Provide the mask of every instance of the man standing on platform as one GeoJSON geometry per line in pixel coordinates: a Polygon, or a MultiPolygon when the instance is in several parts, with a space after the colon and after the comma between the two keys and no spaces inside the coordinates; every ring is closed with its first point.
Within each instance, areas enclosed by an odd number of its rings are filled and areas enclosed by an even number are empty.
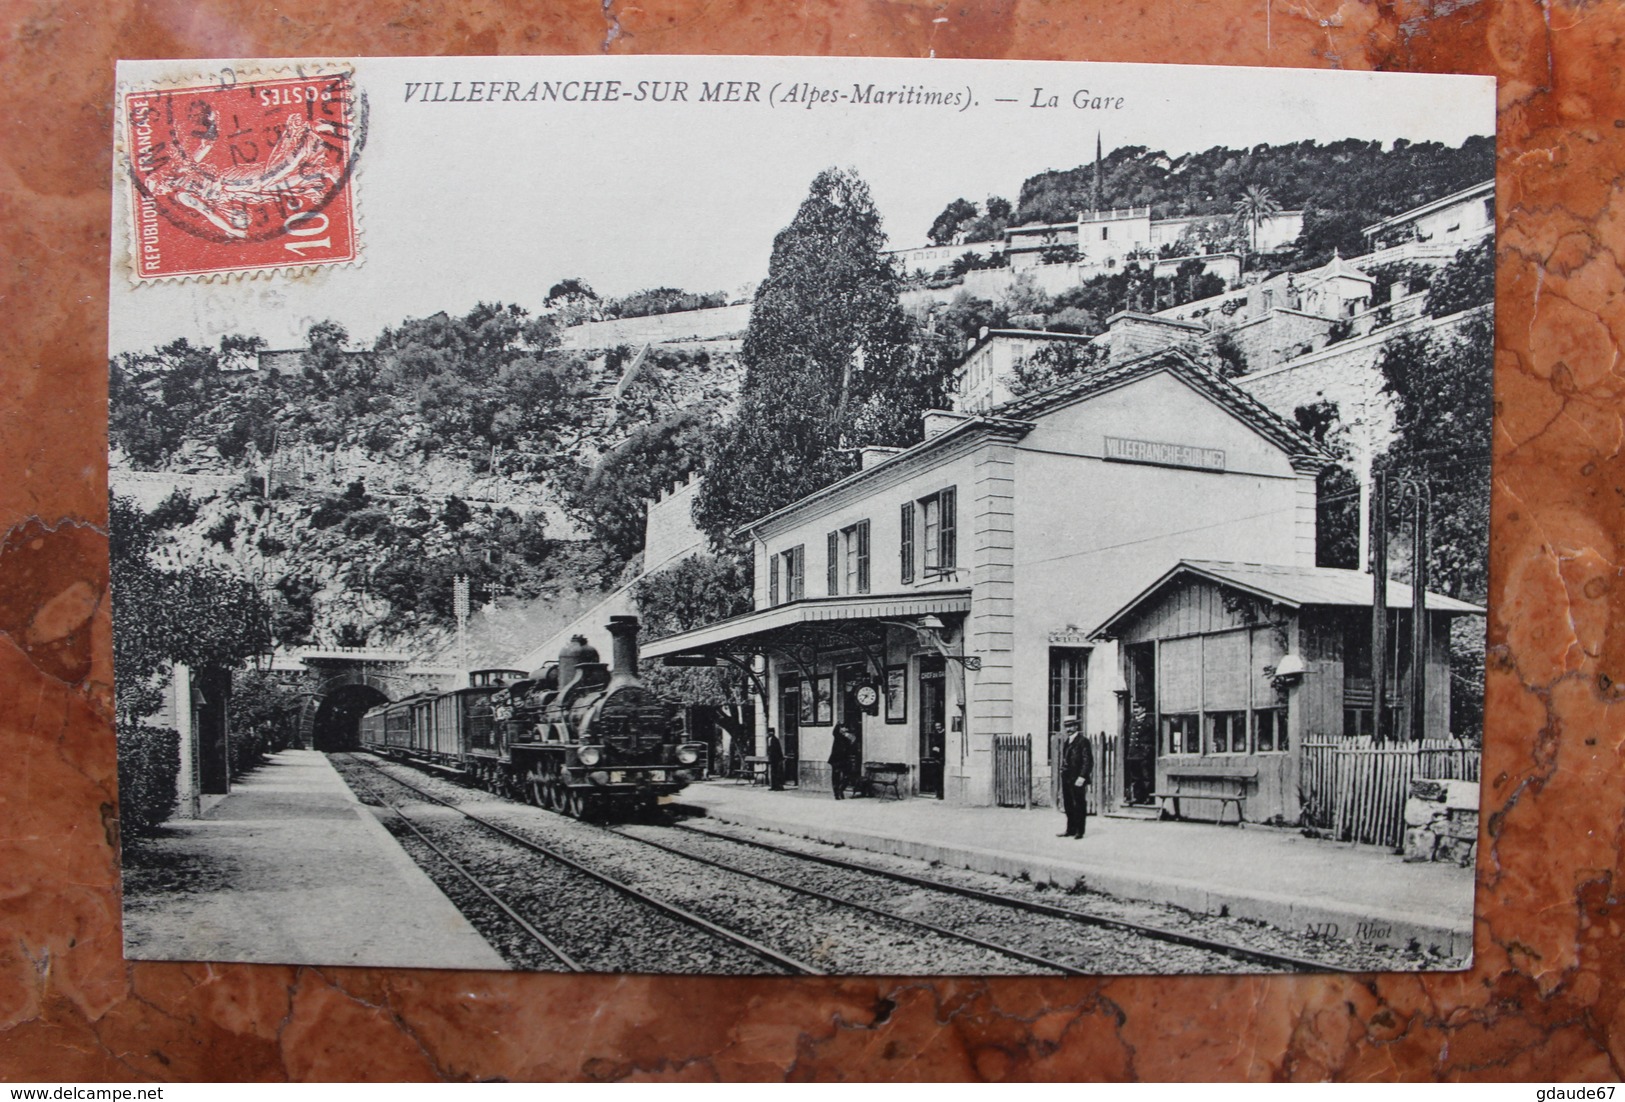
{"type": "Polygon", "coordinates": [[[844,790],[849,780],[850,761],[852,748],[844,725],[836,724],[833,733],[832,747],[828,760],[834,798],[839,800],[844,798],[844,790]]]}
{"type": "Polygon", "coordinates": [[[782,746],[775,729],[769,728],[767,738],[768,773],[770,789],[774,791],[782,791],[784,784],[784,755],[782,746]]]}
{"type": "Polygon", "coordinates": [[[1064,739],[1061,750],[1061,789],[1067,827],[1060,837],[1082,838],[1085,834],[1087,814],[1087,789],[1091,779],[1094,765],[1092,747],[1081,731],[1081,721],[1075,716],[1069,716],[1063,723],[1064,739]]]}

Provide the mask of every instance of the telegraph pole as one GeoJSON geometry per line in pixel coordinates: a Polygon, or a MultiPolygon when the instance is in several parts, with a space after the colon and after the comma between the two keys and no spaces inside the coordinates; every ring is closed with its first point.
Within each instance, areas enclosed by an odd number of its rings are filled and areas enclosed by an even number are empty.
{"type": "Polygon", "coordinates": [[[468,668],[467,625],[470,604],[469,599],[469,584],[466,575],[458,574],[454,580],[454,608],[457,624],[459,662],[466,677],[468,668]]]}
{"type": "Polygon", "coordinates": [[[1387,558],[1387,489],[1388,471],[1376,471],[1373,476],[1371,519],[1371,561],[1373,581],[1373,601],[1371,631],[1371,648],[1373,707],[1372,732],[1374,745],[1381,745],[1385,740],[1384,706],[1387,694],[1387,677],[1386,660],[1388,645],[1386,601],[1388,569],[1387,558]]]}
{"type": "Polygon", "coordinates": [[[1429,627],[1426,606],[1426,594],[1429,584],[1429,563],[1430,543],[1428,529],[1430,517],[1429,491],[1424,482],[1419,479],[1410,484],[1414,497],[1412,544],[1412,561],[1411,712],[1411,738],[1419,743],[1425,738],[1426,727],[1425,720],[1427,701],[1426,674],[1429,643],[1429,627]]]}

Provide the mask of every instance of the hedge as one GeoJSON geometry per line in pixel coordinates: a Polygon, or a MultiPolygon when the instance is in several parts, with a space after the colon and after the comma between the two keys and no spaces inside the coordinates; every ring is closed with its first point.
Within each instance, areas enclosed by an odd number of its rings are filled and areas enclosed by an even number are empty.
{"type": "Polygon", "coordinates": [[[178,800],[177,781],[180,764],[179,734],[176,730],[122,722],[117,729],[120,836],[127,839],[150,834],[174,812],[178,800]]]}

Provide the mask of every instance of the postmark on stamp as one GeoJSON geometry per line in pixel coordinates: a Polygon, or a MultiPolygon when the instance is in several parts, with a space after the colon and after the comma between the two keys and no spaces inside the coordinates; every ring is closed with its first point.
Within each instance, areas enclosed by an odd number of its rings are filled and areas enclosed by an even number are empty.
{"type": "Polygon", "coordinates": [[[359,241],[352,176],[366,137],[366,104],[348,71],[331,70],[258,80],[228,75],[211,83],[121,92],[122,136],[129,181],[129,268],[137,282],[348,263],[357,259],[359,241]]]}

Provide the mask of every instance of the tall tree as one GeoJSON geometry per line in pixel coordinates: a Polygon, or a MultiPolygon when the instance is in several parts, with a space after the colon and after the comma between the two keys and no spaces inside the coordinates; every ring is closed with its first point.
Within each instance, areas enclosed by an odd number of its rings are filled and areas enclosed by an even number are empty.
{"type": "Polygon", "coordinates": [[[962,227],[976,218],[979,212],[975,204],[963,198],[958,198],[947,205],[937,217],[928,231],[927,236],[931,243],[941,246],[951,243],[962,227]]]}
{"type": "Polygon", "coordinates": [[[1384,379],[1383,391],[1394,400],[1395,438],[1377,463],[1393,476],[1424,482],[1431,497],[1430,544],[1430,589],[1480,603],[1487,597],[1489,476],[1492,413],[1493,321],[1487,312],[1468,315],[1458,327],[1431,335],[1405,334],[1386,344],[1378,365],[1384,379]]]}
{"type": "Polygon", "coordinates": [[[160,534],[150,518],[134,503],[115,494],[110,500],[111,592],[116,612],[114,619],[115,706],[121,723],[133,723],[157,710],[161,701],[160,692],[172,663],[181,662],[195,668],[233,668],[271,649],[271,610],[252,583],[219,567],[195,563],[183,571],[162,570],[152,562],[160,534]]]}
{"type": "Polygon", "coordinates": [[[1238,224],[1249,228],[1250,233],[1249,240],[1253,252],[1258,252],[1258,234],[1262,223],[1281,210],[1280,204],[1274,197],[1268,187],[1249,185],[1232,207],[1238,224]]]}
{"type": "Polygon", "coordinates": [[[719,547],[736,526],[782,506],[856,469],[856,450],[865,444],[904,445],[920,440],[919,413],[943,400],[947,343],[927,337],[899,307],[899,277],[882,250],[887,242],[867,186],[854,172],[830,169],[819,174],[792,222],[776,237],[767,276],[757,295],[740,356],[746,370],[735,420],[721,432],[708,457],[705,483],[696,502],[696,519],[719,547]]]}

